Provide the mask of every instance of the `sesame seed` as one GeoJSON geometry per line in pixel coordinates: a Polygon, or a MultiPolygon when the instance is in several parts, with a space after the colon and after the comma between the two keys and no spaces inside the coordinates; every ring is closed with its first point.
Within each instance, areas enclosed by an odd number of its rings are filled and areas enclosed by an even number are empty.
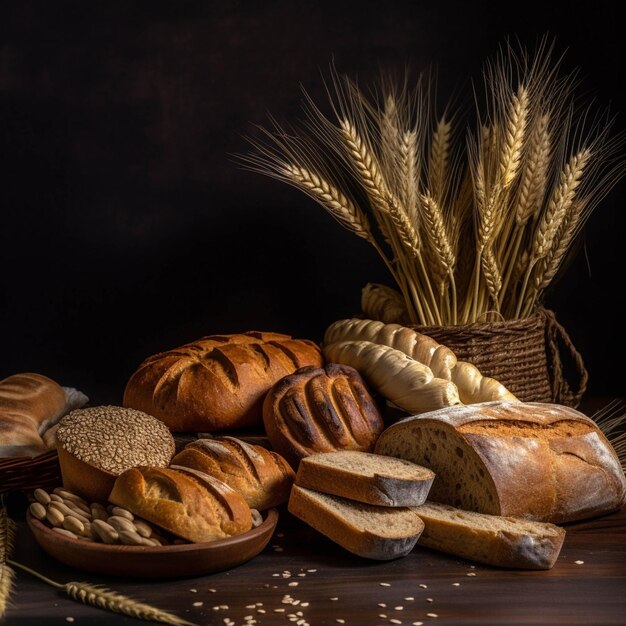
{"type": "Polygon", "coordinates": [[[307,569],[307,572],[313,573],[317,572],[317,569],[307,569]]]}
{"type": "Polygon", "coordinates": [[[281,547],[275,547],[272,549],[276,552],[282,552],[283,550],[283,548],[281,547]]]}
{"type": "Polygon", "coordinates": [[[382,608],[386,608],[387,607],[386,603],[378,603],[378,606],[382,608]]]}
{"type": "Polygon", "coordinates": [[[301,611],[297,611],[296,614],[296,616],[302,617],[303,616],[303,612],[301,611]]]}
{"type": "Polygon", "coordinates": [[[387,615],[383,613],[382,613],[378,615],[380,618],[385,619],[387,618],[387,615]]]}
{"type": "Polygon", "coordinates": [[[197,589],[193,588],[189,589],[189,591],[193,593],[197,593],[197,589]]]}
{"type": "Polygon", "coordinates": [[[434,613],[427,613],[427,617],[436,618],[438,617],[438,614],[434,613]]]}
{"type": "Polygon", "coordinates": [[[254,605],[257,606],[263,606],[263,603],[262,602],[258,602],[254,605]]]}
{"type": "Polygon", "coordinates": [[[257,613],[264,614],[266,613],[266,610],[264,609],[257,609],[257,613]]]}
{"type": "Polygon", "coordinates": [[[220,607],[218,606],[214,606],[211,608],[215,611],[220,610],[220,607]]]}
{"type": "Polygon", "coordinates": [[[281,575],[278,573],[273,573],[272,576],[274,577],[278,577],[281,575]]]}
{"type": "Polygon", "coordinates": [[[292,603],[290,603],[294,606],[296,606],[300,604],[300,600],[292,600],[292,603]]]}
{"type": "Polygon", "coordinates": [[[286,609],[284,608],[277,608],[273,610],[275,611],[273,612],[280,613],[284,613],[286,609]]]}
{"type": "Polygon", "coordinates": [[[576,560],[574,563],[578,565],[584,564],[584,561],[582,560],[576,560]]]}
{"type": "Polygon", "coordinates": [[[300,577],[306,577],[306,573],[298,573],[297,576],[300,577]]]}
{"type": "Polygon", "coordinates": [[[309,602],[303,602],[299,605],[302,607],[307,607],[309,606],[309,602]]]}
{"type": "Polygon", "coordinates": [[[433,598],[427,598],[426,601],[430,603],[434,602],[433,601],[433,598]]]}
{"type": "Polygon", "coordinates": [[[412,626],[423,626],[423,622],[421,621],[417,621],[412,623],[412,626]]]}
{"type": "Polygon", "coordinates": [[[454,582],[456,583],[452,583],[452,586],[459,587],[460,585],[460,583],[458,582],[454,582]]]}
{"type": "Polygon", "coordinates": [[[253,609],[255,608],[255,604],[249,604],[251,605],[246,605],[245,609],[246,608],[249,609],[253,609]]]}
{"type": "Polygon", "coordinates": [[[249,620],[253,619],[253,616],[252,615],[248,615],[244,617],[244,620],[250,621],[249,620]]]}
{"type": "Polygon", "coordinates": [[[199,601],[200,602],[194,602],[193,605],[195,607],[203,606],[203,602],[199,601]]]}
{"type": "Polygon", "coordinates": [[[389,622],[393,624],[402,624],[402,621],[397,619],[390,619],[389,622]]]}
{"type": "Polygon", "coordinates": [[[427,585],[422,583],[423,584],[419,584],[419,587],[425,589],[427,588],[427,585]]]}
{"type": "Polygon", "coordinates": [[[380,582],[379,585],[385,587],[390,587],[391,585],[390,583],[382,582],[380,582]]]}
{"type": "Polygon", "coordinates": [[[229,607],[228,605],[219,605],[219,608],[222,609],[226,610],[230,608],[229,607]]]}
{"type": "Polygon", "coordinates": [[[215,591],[217,590],[213,588],[209,588],[208,591],[208,592],[213,593],[217,592],[215,591]]]}
{"type": "Polygon", "coordinates": [[[413,601],[414,599],[414,597],[405,597],[404,600],[407,601],[413,601]]]}
{"type": "Polygon", "coordinates": [[[298,586],[299,583],[297,582],[291,582],[287,584],[289,585],[287,586],[293,587],[298,586]]]}
{"type": "Polygon", "coordinates": [[[280,532],[281,533],[276,533],[276,537],[281,538],[285,537],[284,536],[284,533],[280,532]]]}
{"type": "Polygon", "coordinates": [[[335,621],[340,624],[345,624],[345,620],[340,618],[337,618],[335,621]]]}
{"type": "Polygon", "coordinates": [[[474,572],[469,572],[465,575],[469,577],[475,577],[476,575],[476,573],[474,572]]]}
{"type": "Polygon", "coordinates": [[[336,601],[340,598],[336,597],[330,597],[329,600],[334,601],[336,601]]]}

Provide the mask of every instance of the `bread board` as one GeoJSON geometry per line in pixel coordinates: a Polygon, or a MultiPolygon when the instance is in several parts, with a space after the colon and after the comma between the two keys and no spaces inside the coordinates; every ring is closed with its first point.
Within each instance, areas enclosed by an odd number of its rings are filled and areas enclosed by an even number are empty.
{"type": "Polygon", "coordinates": [[[259,526],[242,535],[207,543],[195,543],[155,547],[112,545],[84,541],[60,535],[28,513],[27,522],[39,546],[49,555],[61,562],[77,569],[99,574],[128,577],[160,578],[192,577],[230,569],[246,562],[258,555],[267,545],[275,530],[279,515],[277,509],[271,509],[263,513],[264,519],[259,526]]]}

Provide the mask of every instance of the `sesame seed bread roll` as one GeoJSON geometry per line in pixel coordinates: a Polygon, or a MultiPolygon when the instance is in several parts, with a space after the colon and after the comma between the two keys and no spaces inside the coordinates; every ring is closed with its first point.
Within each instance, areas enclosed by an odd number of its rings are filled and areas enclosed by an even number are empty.
{"type": "Polygon", "coordinates": [[[224,436],[210,439],[200,439],[189,444],[171,460],[172,465],[187,467],[201,471],[220,480],[228,485],[243,496],[250,508],[264,510],[287,502],[294,479],[294,472],[282,456],[259,445],[252,445],[233,437],[224,436]]]}
{"type": "Polygon", "coordinates": [[[289,512],[305,522],[324,535],[345,549],[361,557],[379,560],[390,560],[407,555],[414,547],[424,527],[424,523],[411,508],[401,507],[380,507],[362,503],[293,485],[288,507],[289,512]]]}
{"type": "Polygon", "coordinates": [[[352,450],[342,450],[334,452],[315,454],[302,459],[298,468],[296,484],[306,488],[374,505],[392,507],[415,506],[424,503],[434,479],[434,474],[431,470],[402,459],[352,450]]]}
{"type": "Polygon", "coordinates": [[[91,502],[106,502],[117,477],[127,469],[140,465],[167,466],[175,452],[175,444],[172,434],[162,422],[151,416],[136,410],[113,406],[100,406],[72,411],[60,421],[56,434],[59,459],[64,487],[91,502]]]}
{"type": "Polygon", "coordinates": [[[319,347],[310,341],[294,339],[284,334],[251,331],[241,334],[208,336],[179,348],[152,356],[144,361],[130,379],[125,389],[123,405],[146,412],[162,420],[173,432],[198,431],[214,432],[261,425],[263,398],[272,385],[281,378],[306,365],[320,366],[323,361],[319,347]]]}
{"type": "Polygon", "coordinates": [[[110,502],[126,509],[138,516],[190,542],[201,543],[223,539],[244,533],[252,528],[252,517],[250,509],[241,495],[219,480],[195,470],[184,468],[137,467],[127,470],[118,477],[109,498],[110,502]]]}
{"type": "Polygon", "coordinates": [[[301,458],[317,452],[326,452],[340,449],[371,450],[384,427],[382,417],[362,378],[354,368],[329,362],[325,368],[306,367],[280,380],[267,394],[263,409],[263,419],[267,435],[274,449],[296,468],[301,458]]]}
{"type": "Polygon", "coordinates": [[[413,509],[424,522],[425,528],[418,541],[418,545],[488,565],[520,569],[545,570],[553,567],[561,550],[565,536],[565,530],[550,523],[536,522],[513,517],[502,517],[461,510],[447,505],[428,502],[413,509]]]}
{"type": "Polygon", "coordinates": [[[593,420],[571,408],[552,404],[492,402],[444,409],[407,418],[387,428],[377,441],[376,452],[409,460],[432,469],[436,476],[429,495],[430,500],[472,511],[495,515],[521,517],[532,520],[556,523],[574,521],[618,510],[626,501],[626,480],[616,452],[593,420]]]}

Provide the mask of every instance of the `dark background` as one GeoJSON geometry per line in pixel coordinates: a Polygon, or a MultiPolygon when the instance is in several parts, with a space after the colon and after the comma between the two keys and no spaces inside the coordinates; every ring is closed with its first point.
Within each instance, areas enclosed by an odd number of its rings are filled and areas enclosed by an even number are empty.
{"type": "MultiPolygon", "coordinates": [[[[283,120],[300,117],[300,82],[319,103],[325,100],[320,74],[333,58],[338,69],[369,85],[382,71],[438,67],[440,94],[469,93],[469,77],[479,78],[482,64],[510,34],[531,46],[544,33],[555,35],[559,51],[569,48],[564,68],[581,67],[582,89],[621,116],[616,127],[624,129],[624,35],[617,2],[521,4],[477,2],[240,2],[236,1],[46,2],[0,2],[0,149],[2,153],[0,247],[0,378],[21,371],[38,371],[83,390],[96,402],[119,402],[126,380],[143,357],[211,333],[270,329],[319,340],[328,323],[359,311],[360,288],[368,281],[390,282],[370,245],[341,229],[324,211],[296,190],[240,169],[227,155],[248,149],[242,137],[270,111],[283,120]]],[[[594,213],[584,234],[584,247],[547,300],[585,358],[594,394],[623,395],[624,206],[625,186],[622,182],[594,213]]]]}

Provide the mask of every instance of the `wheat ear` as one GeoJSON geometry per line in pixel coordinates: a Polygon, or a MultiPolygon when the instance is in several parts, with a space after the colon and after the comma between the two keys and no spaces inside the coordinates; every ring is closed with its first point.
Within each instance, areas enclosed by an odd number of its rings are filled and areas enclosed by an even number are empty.
{"type": "Polygon", "coordinates": [[[441,205],[443,204],[447,186],[448,166],[450,154],[450,145],[452,124],[444,118],[439,121],[433,134],[428,169],[428,175],[429,185],[433,198],[441,205]]]}
{"type": "Polygon", "coordinates": [[[495,255],[492,246],[486,246],[481,255],[481,267],[487,288],[490,296],[494,302],[498,303],[498,296],[502,287],[502,275],[495,255]]]}
{"type": "Polygon", "coordinates": [[[36,571],[15,561],[9,560],[12,565],[34,576],[67,594],[70,598],[95,607],[122,614],[138,619],[168,624],[175,626],[195,626],[194,624],[166,611],[157,608],[148,604],[142,603],[117,593],[102,586],[81,582],[71,582],[64,584],[57,583],[36,571]]]}
{"type": "Polygon", "coordinates": [[[528,145],[528,155],[521,174],[516,210],[516,224],[522,225],[539,210],[545,193],[551,150],[551,136],[549,128],[549,115],[545,114],[540,116],[533,128],[528,145]]]}
{"type": "Polygon", "coordinates": [[[516,94],[513,95],[508,109],[503,131],[503,139],[500,157],[500,177],[502,189],[508,188],[514,180],[518,172],[524,143],[528,113],[528,91],[521,84],[516,94]]]}
{"type": "Polygon", "coordinates": [[[531,255],[535,260],[543,258],[549,253],[554,239],[567,213],[573,204],[577,188],[579,187],[584,170],[591,156],[591,150],[585,149],[572,156],[566,164],[560,175],[559,180],[550,199],[547,207],[539,223],[536,234],[531,255]]]}
{"type": "Polygon", "coordinates": [[[424,230],[427,235],[427,239],[433,252],[434,267],[438,268],[437,273],[441,286],[447,276],[451,276],[454,270],[455,261],[455,257],[446,228],[444,217],[439,204],[430,194],[421,194],[420,198],[423,220],[424,230]]]}
{"type": "Polygon", "coordinates": [[[389,217],[395,227],[400,240],[408,252],[415,258],[419,257],[420,253],[420,241],[418,233],[410,221],[406,213],[396,198],[392,195],[388,194],[386,205],[389,217]]]}
{"type": "Polygon", "coordinates": [[[371,242],[373,239],[367,217],[363,211],[335,186],[318,174],[306,168],[290,164],[284,167],[283,174],[319,203],[343,226],[358,236],[371,242]]]}
{"type": "Polygon", "coordinates": [[[7,562],[13,551],[15,541],[16,527],[15,523],[8,515],[3,502],[0,512],[0,620],[4,616],[7,608],[10,602],[10,598],[13,587],[15,574],[14,570],[9,566],[7,562]]]}
{"type": "Polygon", "coordinates": [[[413,225],[417,226],[417,213],[418,209],[417,192],[418,163],[417,142],[417,132],[413,130],[404,132],[400,144],[400,158],[399,167],[401,176],[403,193],[403,201],[406,207],[409,219],[413,225]]]}

